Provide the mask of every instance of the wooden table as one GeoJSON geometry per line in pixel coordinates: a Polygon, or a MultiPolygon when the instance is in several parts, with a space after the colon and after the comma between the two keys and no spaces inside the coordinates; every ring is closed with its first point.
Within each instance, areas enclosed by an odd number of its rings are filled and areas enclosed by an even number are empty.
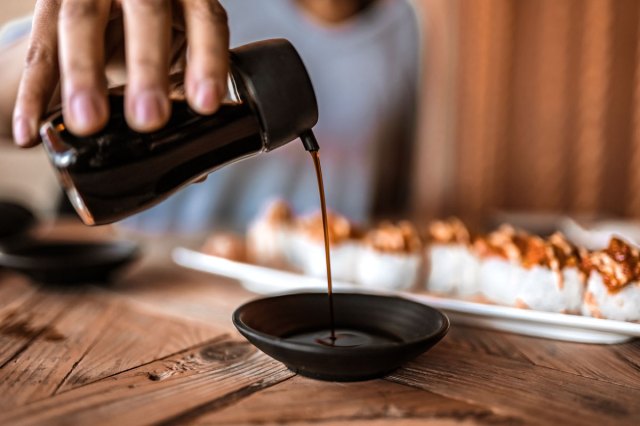
{"type": "Polygon", "coordinates": [[[8,271],[0,272],[0,424],[221,424],[338,424],[359,425],[382,424],[585,424],[640,425],[640,341],[614,346],[599,346],[551,341],[453,325],[449,335],[435,348],[384,379],[349,384],[314,381],[297,376],[249,345],[232,327],[230,317],[234,307],[255,296],[244,290],[235,282],[182,269],[172,264],[159,243],[153,242],[150,254],[111,287],[86,286],[72,289],[42,287],[8,271]]]}

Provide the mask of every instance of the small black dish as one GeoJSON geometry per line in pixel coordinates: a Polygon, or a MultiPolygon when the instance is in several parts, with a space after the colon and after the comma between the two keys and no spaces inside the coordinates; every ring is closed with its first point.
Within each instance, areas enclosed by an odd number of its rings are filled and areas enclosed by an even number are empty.
{"type": "Polygon", "coordinates": [[[4,244],[26,233],[36,222],[36,217],[28,208],[16,203],[8,201],[0,201],[0,244],[4,244]]]}
{"type": "Polygon", "coordinates": [[[233,313],[233,322],[240,333],[259,349],[273,358],[284,363],[291,370],[304,376],[322,380],[341,381],[358,381],[381,377],[428,350],[445,336],[449,328],[449,319],[438,310],[403,298],[357,293],[334,293],[335,323],[337,329],[352,329],[390,337],[397,342],[383,343],[352,347],[337,347],[287,340],[289,336],[325,329],[329,326],[329,309],[327,293],[301,293],[259,299],[243,305],[233,313]]]}
{"type": "Polygon", "coordinates": [[[0,252],[0,266],[22,273],[41,283],[53,284],[108,283],[117,271],[137,258],[139,251],[137,244],[128,241],[106,242],[37,241],[29,240],[5,247],[0,252]]]}

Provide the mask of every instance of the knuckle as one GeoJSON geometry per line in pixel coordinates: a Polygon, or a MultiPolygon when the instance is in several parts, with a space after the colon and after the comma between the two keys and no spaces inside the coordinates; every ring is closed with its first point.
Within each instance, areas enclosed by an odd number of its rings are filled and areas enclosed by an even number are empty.
{"type": "Polygon", "coordinates": [[[27,52],[25,62],[25,68],[28,69],[38,66],[48,66],[50,67],[55,65],[56,55],[52,48],[46,44],[39,41],[32,41],[29,46],[27,52]]]}
{"type": "Polygon", "coordinates": [[[123,0],[123,3],[145,12],[146,13],[156,14],[164,12],[168,9],[169,4],[167,0],[123,0]]]}
{"type": "Polygon", "coordinates": [[[131,70],[133,74],[138,74],[139,76],[143,76],[145,80],[152,82],[156,82],[160,73],[160,63],[152,57],[145,55],[136,57],[133,61],[132,68],[131,70]]]}
{"type": "Polygon", "coordinates": [[[43,11],[46,13],[53,13],[57,12],[60,8],[62,0],[37,0],[35,6],[34,11],[43,11]]]}
{"type": "Polygon", "coordinates": [[[59,15],[59,22],[77,21],[94,18],[98,16],[99,10],[97,2],[90,0],[68,0],[63,3],[62,4],[59,15]]]}
{"type": "Polygon", "coordinates": [[[32,81],[28,84],[23,86],[19,91],[16,99],[15,114],[23,113],[41,104],[44,97],[44,88],[42,82],[32,81]]]}
{"type": "Polygon", "coordinates": [[[89,78],[94,76],[96,70],[96,66],[90,62],[80,57],[75,57],[69,60],[68,66],[65,72],[72,75],[77,76],[81,75],[86,76],[89,78]]]}
{"type": "Polygon", "coordinates": [[[216,0],[183,0],[183,7],[198,17],[217,24],[227,25],[228,19],[227,13],[223,6],[216,0]]]}
{"type": "Polygon", "coordinates": [[[39,103],[40,99],[39,92],[31,91],[24,91],[26,92],[22,92],[20,97],[18,98],[22,107],[23,108],[27,108],[27,105],[35,105],[39,103]]]}

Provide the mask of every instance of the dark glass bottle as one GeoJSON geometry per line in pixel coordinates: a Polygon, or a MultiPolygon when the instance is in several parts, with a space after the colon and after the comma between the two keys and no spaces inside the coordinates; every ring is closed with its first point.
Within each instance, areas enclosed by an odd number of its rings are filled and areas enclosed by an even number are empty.
{"type": "MultiPolygon", "coordinates": [[[[168,123],[163,129],[150,133],[138,133],[128,127],[125,120],[123,96],[115,91],[109,95],[111,116],[104,129],[89,137],[76,137],[66,129],[61,112],[57,112],[40,127],[43,143],[72,204],[85,224],[92,225],[111,223],[157,204],[182,187],[225,165],[281,146],[297,138],[317,123],[317,106],[314,91],[303,63],[292,45],[285,40],[278,39],[249,44],[232,51],[228,101],[213,115],[203,116],[192,111],[183,99],[172,100],[172,114],[168,123]]],[[[305,139],[305,148],[313,150],[318,148],[305,139]]]]}

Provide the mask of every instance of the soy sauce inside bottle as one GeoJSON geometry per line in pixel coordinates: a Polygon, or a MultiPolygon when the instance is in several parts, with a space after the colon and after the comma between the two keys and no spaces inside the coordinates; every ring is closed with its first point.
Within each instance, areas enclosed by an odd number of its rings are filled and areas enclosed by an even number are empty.
{"type": "Polygon", "coordinates": [[[77,137],[67,131],[60,111],[51,116],[40,129],[43,143],[72,204],[85,224],[96,225],[114,222],[155,205],[186,185],[219,168],[259,153],[273,150],[295,139],[316,124],[318,116],[316,98],[304,64],[293,46],[287,40],[277,39],[248,44],[230,52],[230,90],[232,102],[223,104],[215,114],[204,117],[192,111],[184,100],[173,100],[170,120],[162,129],[149,133],[138,133],[128,127],[124,118],[124,98],[118,93],[109,94],[110,118],[104,129],[90,137],[77,137]]]}
{"type": "Polygon", "coordinates": [[[184,185],[222,166],[261,152],[263,148],[260,125],[249,104],[223,105],[214,115],[207,117],[199,116],[190,109],[185,100],[172,101],[172,115],[166,127],[159,131],[148,134],[135,132],[127,126],[124,117],[123,96],[111,95],[109,100],[111,115],[109,123],[103,130],[89,138],[78,138],[66,130],[60,116],[51,123],[58,135],[51,134],[52,129],[47,129],[49,140],[62,139],[67,147],[53,154],[55,164],[72,203],[87,224],[102,224],[119,220],[163,200],[184,185]]]}

